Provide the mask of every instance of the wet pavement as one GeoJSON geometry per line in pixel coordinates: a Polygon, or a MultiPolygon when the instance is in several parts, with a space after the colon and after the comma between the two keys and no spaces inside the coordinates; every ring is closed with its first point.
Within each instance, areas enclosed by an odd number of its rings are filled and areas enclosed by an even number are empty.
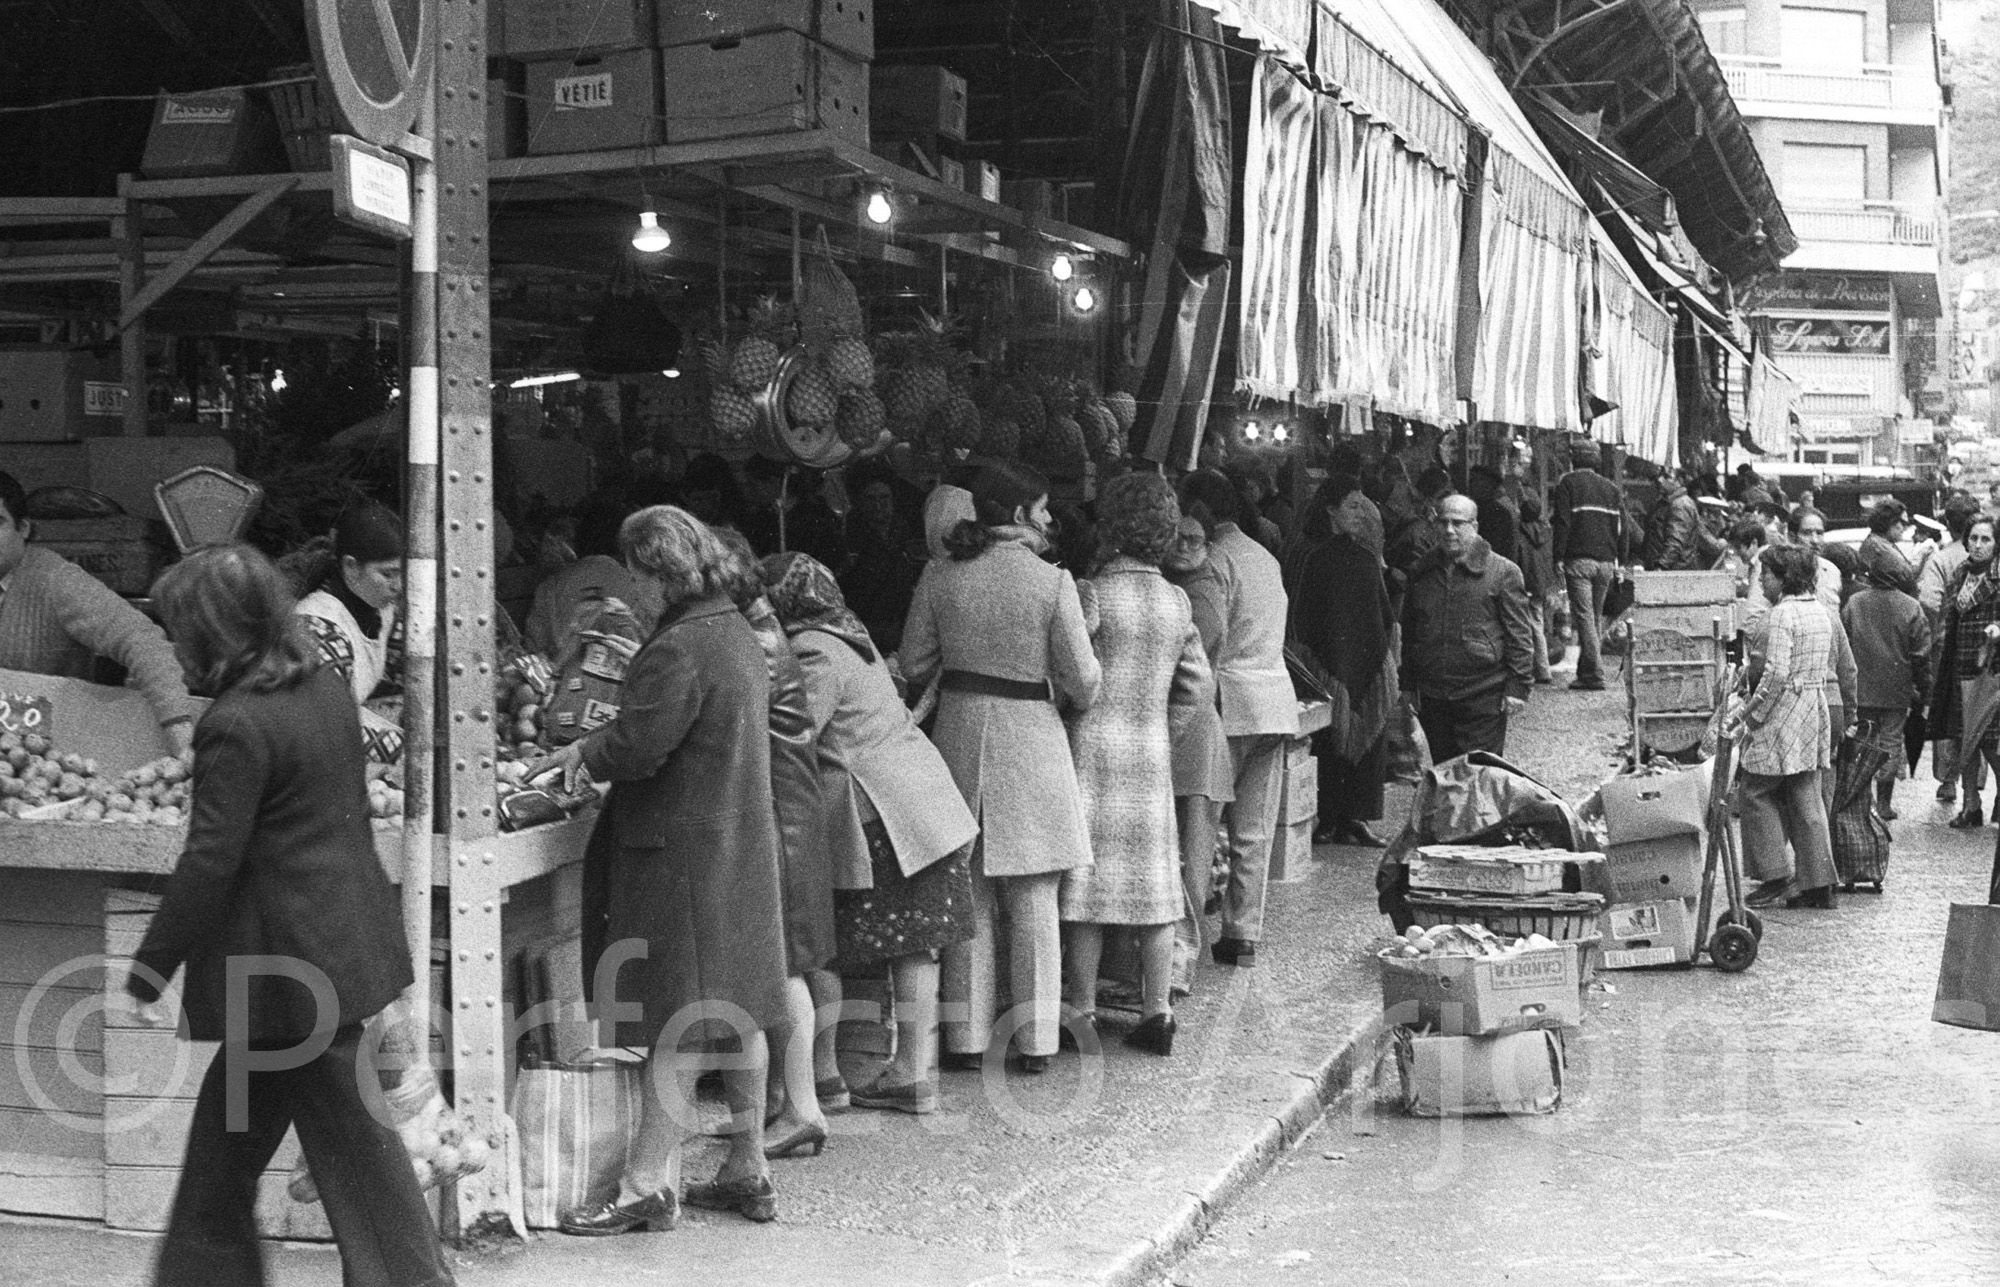
{"type": "MultiPolygon", "coordinates": [[[[1156,1281],[1198,1287],[1285,1283],[1855,1283],[1938,1284],[2000,1282],[2000,1035],[1941,1026],[1929,1020],[1949,902],[1984,900],[1996,831],[1950,831],[1925,762],[1921,778],[1898,784],[1894,849],[1884,895],[1845,895],[1837,912],[1771,910],[1760,957],[1747,973],[1728,977],[1710,967],[1605,973],[1608,988],[1590,993],[1586,1022],[1570,1041],[1564,1104],[1554,1116],[1431,1121],[1406,1118],[1393,1106],[1393,1066],[1378,1094],[1359,1093],[1337,1108],[1216,1224],[1200,1249],[1156,1281]]],[[[1549,719],[1566,728],[1579,694],[1538,698],[1518,758],[1542,775],[1565,777],[1564,746],[1596,746],[1594,730],[1548,739],[1549,719]]]]}

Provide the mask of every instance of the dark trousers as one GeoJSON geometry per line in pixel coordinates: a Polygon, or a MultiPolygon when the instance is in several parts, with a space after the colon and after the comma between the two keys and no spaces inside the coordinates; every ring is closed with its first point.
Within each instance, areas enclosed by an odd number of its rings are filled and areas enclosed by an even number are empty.
{"type": "Polygon", "coordinates": [[[1497,689],[1489,693],[1462,699],[1445,699],[1423,694],[1418,700],[1418,719],[1428,741],[1433,763],[1440,763],[1474,750],[1481,750],[1504,756],[1507,725],[1503,691],[1497,689]]]}
{"type": "Polygon", "coordinates": [[[261,1287],[266,1277],[254,1217],[258,1181],[291,1126],[295,1127],[342,1257],[344,1287],[432,1287],[453,1282],[408,1154],[394,1130],[376,1117],[362,1094],[358,1077],[375,1078],[373,1069],[357,1069],[361,1026],[340,1028],[329,1048],[316,1059],[291,1069],[247,1072],[245,1130],[228,1131],[226,1113],[229,1051],[218,1052],[198,1093],[182,1174],[155,1272],[156,1287],[261,1287]]]}
{"type": "Polygon", "coordinates": [[[1313,736],[1317,771],[1319,816],[1324,824],[1339,821],[1378,821],[1384,814],[1384,784],[1387,776],[1388,738],[1386,728],[1358,762],[1342,760],[1333,748],[1330,734],[1324,731],[1313,736]]]}

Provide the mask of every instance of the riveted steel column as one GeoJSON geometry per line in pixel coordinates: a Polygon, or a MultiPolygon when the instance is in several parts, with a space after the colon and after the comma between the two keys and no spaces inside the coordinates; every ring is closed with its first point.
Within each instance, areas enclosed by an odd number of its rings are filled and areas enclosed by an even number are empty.
{"type": "MultiPolygon", "coordinates": [[[[439,245],[438,268],[442,521],[442,605],[437,644],[444,675],[443,745],[446,769],[439,785],[449,859],[454,1107],[485,1134],[503,1128],[507,1047],[502,989],[501,912],[504,897],[495,850],[494,766],[495,598],[493,525],[488,214],[484,35],[488,0],[438,0],[436,171],[439,245]]],[[[457,1209],[461,1230],[507,1207],[508,1167],[496,1163],[457,1185],[457,1209]]]]}

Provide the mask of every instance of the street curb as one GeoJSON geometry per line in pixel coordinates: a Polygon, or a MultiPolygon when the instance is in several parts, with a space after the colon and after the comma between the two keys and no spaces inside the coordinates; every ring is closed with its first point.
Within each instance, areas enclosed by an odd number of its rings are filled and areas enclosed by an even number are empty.
{"type": "Polygon", "coordinates": [[[1178,1180],[1169,1213],[1156,1222],[1148,1212],[1148,1232],[1133,1238],[1130,1223],[1116,1221],[1105,1242],[1117,1249],[1074,1268],[1032,1270],[1011,1282],[1112,1287],[1141,1287],[1190,1251],[1219,1217],[1241,1195],[1273,1167],[1279,1158],[1319,1121],[1329,1106],[1370,1073],[1388,1031],[1382,1015],[1376,1014],[1355,1025],[1327,1055],[1312,1064],[1310,1071],[1295,1071],[1267,1079],[1278,1107],[1258,1110],[1259,1126],[1232,1146],[1220,1164],[1178,1180]]]}

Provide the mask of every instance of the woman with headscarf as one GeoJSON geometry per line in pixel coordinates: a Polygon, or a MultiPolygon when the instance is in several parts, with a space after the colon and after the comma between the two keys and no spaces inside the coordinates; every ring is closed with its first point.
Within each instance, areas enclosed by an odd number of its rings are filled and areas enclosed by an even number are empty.
{"type": "Polygon", "coordinates": [[[1984,517],[1974,519],[1964,534],[1966,558],[1947,585],[1940,631],[1940,652],[1934,674],[1931,704],[1931,733],[1936,737],[1957,739],[1959,771],[1964,794],[1961,809],[1948,825],[1961,829],[1977,828],[1985,823],[1980,793],[1980,758],[2000,773],[2000,718],[1995,717],[1996,660],[2000,660],[2000,575],[1996,575],[1995,520],[1984,517]]]}
{"type": "Polygon", "coordinates": [[[340,516],[333,532],[333,561],[311,591],[298,600],[297,609],[322,661],[345,679],[360,713],[367,757],[379,763],[394,763],[400,756],[402,737],[398,719],[391,718],[394,709],[371,709],[368,704],[381,691],[395,688],[397,663],[391,648],[403,586],[404,541],[401,521],[393,511],[372,502],[353,507],[340,516]]]}
{"type": "MultiPolygon", "coordinates": [[[[853,1106],[926,1115],[939,1106],[931,1069],[935,1061],[939,986],[938,952],[965,942],[973,933],[973,899],[969,855],[978,828],[941,756],[912,720],[866,627],[848,607],[829,570],[806,555],[784,553],[762,563],[768,596],[802,666],[817,739],[818,764],[834,884],[839,960],[848,969],[889,967],[893,978],[896,1038],[894,1055],[876,1078],[852,1091],[853,1106]]],[[[816,996],[822,1008],[840,999],[816,996]]]]}
{"type": "Polygon", "coordinates": [[[1173,544],[1180,513],[1172,487],[1160,475],[1134,472],[1112,479],[1098,500],[1099,522],[1108,555],[1081,591],[1103,677],[1096,702],[1069,721],[1070,746],[1090,835],[1092,863],[1063,873],[1061,896],[1067,1001],[1081,1025],[1095,1029],[1096,990],[1105,926],[1136,926],[1141,958],[1141,1023],[1124,1037],[1128,1046],[1170,1056],[1177,1027],[1169,1004],[1174,927],[1186,907],[1174,813],[1171,725],[1213,701],[1213,676],[1185,594],[1160,576],[1159,564],[1173,544]]]}
{"type": "Polygon", "coordinates": [[[1029,1073],[1045,1072],[1057,1049],[1060,1020],[1058,891],[1062,872],[1091,862],[1089,840],[1061,711],[1088,709],[1102,680],[1071,575],[1042,561],[1049,522],[1047,480],[1023,466],[995,465],[981,469],[971,485],[975,519],[959,522],[943,540],[950,558],[926,566],[906,621],[902,662],[913,688],[939,675],[941,691],[933,738],[982,831],[974,862],[975,938],[943,952],[943,999],[961,1007],[965,1018],[945,1023],[946,1067],[978,1068],[992,1041],[997,987],[994,938],[1000,902],[1007,904],[1018,1067],[1029,1073]]]}
{"type": "Polygon", "coordinates": [[[732,1155],[762,1145],[766,1157],[781,1157],[807,1148],[820,1153],[827,1137],[825,1110],[847,1108],[851,1095],[830,1054],[818,1059],[817,1014],[840,998],[837,978],[826,969],[835,955],[832,869],[824,835],[825,817],[819,782],[817,739],[803,671],[783,626],[765,596],[761,570],[747,538],[733,528],[715,528],[714,532],[731,557],[724,588],[753,630],[765,655],[769,680],[770,794],[778,831],[784,931],[787,1020],[766,1030],[780,1064],[781,1076],[756,1078],[743,1069],[731,1072],[733,1107],[739,1112],[764,1111],[769,1140],[761,1142],[740,1128],[731,1135],[732,1155]]]}
{"type": "Polygon", "coordinates": [[[1333,723],[1314,737],[1317,758],[1320,826],[1313,840],[1379,848],[1385,843],[1366,824],[1382,818],[1387,762],[1387,727],[1397,688],[1396,659],[1390,643],[1395,620],[1379,559],[1357,539],[1366,503],[1358,478],[1336,474],[1320,487],[1307,520],[1306,536],[1284,567],[1289,602],[1288,643],[1329,694],[1333,723]]]}

